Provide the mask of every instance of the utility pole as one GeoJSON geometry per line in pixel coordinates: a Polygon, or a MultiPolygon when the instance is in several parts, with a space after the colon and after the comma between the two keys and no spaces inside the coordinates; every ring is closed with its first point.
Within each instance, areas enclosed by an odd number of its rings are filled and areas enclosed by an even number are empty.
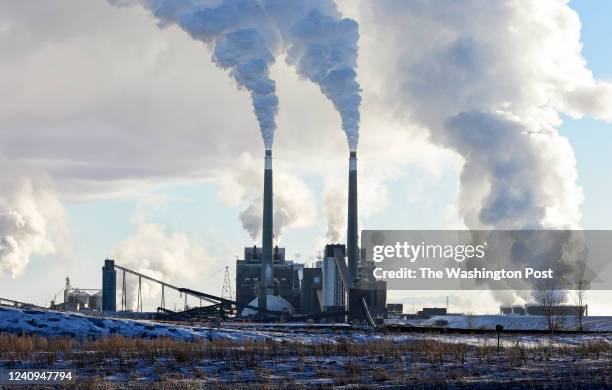
{"type": "Polygon", "coordinates": [[[232,295],[230,276],[229,272],[229,268],[230,267],[226,266],[224,280],[222,290],[221,297],[224,298],[231,300],[233,299],[233,293],[232,295]]]}

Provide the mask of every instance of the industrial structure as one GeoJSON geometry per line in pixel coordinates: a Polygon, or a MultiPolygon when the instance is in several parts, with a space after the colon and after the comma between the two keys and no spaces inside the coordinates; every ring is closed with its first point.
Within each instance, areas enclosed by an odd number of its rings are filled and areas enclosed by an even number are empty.
{"type": "MultiPolygon", "coordinates": [[[[267,305],[268,296],[282,298],[284,302],[274,298],[277,305],[269,310],[292,312],[301,312],[301,293],[300,274],[303,269],[303,265],[285,259],[285,248],[274,247],[272,254],[272,261],[270,265],[265,262],[263,248],[255,246],[244,248],[244,259],[236,260],[236,299],[238,306],[238,313],[242,313],[247,305],[259,306],[260,295],[258,293],[262,283],[266,285],[266,294],[265,301],[267,305]],[[270,281],[267,280],[266,272],[270,272],[270,281]],[[265,271],[265,267],[271,267],[271,272],[265,271]]],[[[249,315],[254,315],[253,311],[248,311],[249,315]]]]}
{"type": "Polygon", "coordinates": [[[63,303],[56,303],[56,296],[53,297],[50,304],[50,308],[55,310],[76,312],[81,311],[100,311],[102,308],[102,290],[98,289],[88,289],[78,288],[71,286],[70,278],[68,276],[65,280],[65,286],[63,289],[63,303]]]}
{"type": "MultiPolygon", "coordinates": [[[[372,316],[383,317],[386,313],[386,301],[387,287],[385,281],[376,281],[371,271],[375,265],[360,261],[360,257],[366,259],[360,253],[358,242],[358,216],[357,175],[357,156],[355,151],[351,151],[349,157],[348,213],[347,224],[347,247],[348,267],[351,281],[344,286],[347,290],[348,298],[349,320],[356,321],[367,320],[372,324],[372,316]]],[[[340,260],[336,255],[338,264],[341,267],[340,260]]]]}
{"type": "Polygon", "coordinates": [[[588,305],[581,306],[573,305],[564,305],[566,304],[557,305],[525,304],[527,305],[500,306],[500,314],[505,315],[510,315],[545,316],[549,315],[560,316],[575,316],[577,315],[588,316],[588,305]]]}
{"type": "Polygon", "coordinates": [[[273,242],[273,182],[272,159],[272,151],[267,149],[265,152],[264,176],[263,212],[262,241],[262,245],[260,277],[257,289],[258,314],[262,317],[266,317],[268,295],[273,295],[273,256],[272,252],[273,242]]]}
{"type": "Polygon", "coordinates": [[[375,279],[372,274],[373,265],[361,261],[358,230],[357,157],[355,150],[350,152],[349,161],[347,226],[347,245],[329,244],[325,246],[323,259],[316,264],[314,268],[305,268],[300,264],[285,259],[285,248],[273,247],[272,239],[273,223],[273,207],[272,156],[271,151],[266,150],[265,157],[262,247],[245,247],[244,258],[236,261],[236,298],[239,314],[255,316],[255,312],[251,310],[243,311],[246,305],[259,307],[258,315],[263,318],[269,301],[274,301],[274,310],[307,315],[323,315],[327,320],[340,321],[346,320],[345,316],[337,313],[348,312],[350,321],[367,321],[373,323],[373,318],[386,316],[386,283],[375,279]]]}
{"type": "Polygon", "coordinates": [[[176,286],[118,265],[113,260],[107,259],[102,269],[101,309],[106,312],[117,312],[118,281],[120,277],[121,302],[119,311],[127,311],[126,273],[138,278],[137,301],[136,312],[142,312],[142,280],[160,285],[161,299],[158,312],[170,318],[193,318],[197,316],[217,315],[225,317],[231,314],[254,320],[268,320],[278,318],[293,320],[317,319],[324,321],[345,322],[367,322],[374,326],[377,318],[385,317],[387,311],[386,298],[386,283],[375,279],[372,274],[374,264],[366,262],[359,250],[357,175],[357,157],[354,151],[350,152],[349,160],[347,245],[334,243],[325,246],[322,259],[312,268],[305,268],[303,264],[287,259],[285,248],[273,246],[273,178],[271,150],[266,150],[264,158],[264,175],[262,237],[262,246],[248,246],[244,248],[244,258],[236,260],[236,301],[176,286]],[[179,313],[169,310],[165,305],[165,289],[171,289],[185,295],[185,309],[179,313]],[[198,307],[187,306],[187,295],[201,300],[198,307]]]}

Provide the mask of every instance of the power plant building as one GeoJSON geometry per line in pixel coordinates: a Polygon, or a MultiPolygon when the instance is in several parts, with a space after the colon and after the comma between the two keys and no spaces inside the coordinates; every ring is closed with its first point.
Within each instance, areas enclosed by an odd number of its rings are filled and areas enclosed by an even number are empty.
{"type": "Polygon", "coordinates": [[[317,267],[309,268],[304,268],[302,274],[302,291],[301,295],[302,303],[301,305],[303,313],[307,313],[315,315],[322,313],[322,306],[323,299],[322,295],[323,287],[322,281],[323,279],[320,261],[317,267]]]}
{"type": "Polygon", "coordinates": [[[262,247],[245,247],[244,258],[236,261],[236,299],[238,306],[238,313],[243,313],[247,307],[249,315],[254,315],[253,307],[257,306],[259,317],[267,317],[272,309],[267,307],[268,296],[277,303],[279,297],[289,302],[285,306],[288,310],[307,315],[314,315],[327,312],[336,313],[348,310],[350,320],[367,320],[371,322],[373,317],[382,317],[386,315],[386,283],[375,279],[372,274],[373,264],[362,263],[358,241],[359,237],[358,226],[357,156],[355,151],[350,151],[349,162],[349,175],[347,229],[347,245],[326,245],[324,255],[319,267],[304,269],[303,265],[285,259],[285,248],[272,248],[273,212],[272,151],[265,150],[262,242],[262,247]]]}
{"type": "MultiPolygon", "coordinates": [[[[268,295],[279,296],[289,302],[295,311],[300,312],[302,303],[300,277],[303,269],[303,265],[285,259],[285,248],[279,248],[277,245],[272,251],[272,278],[271,291],[268,291],[268,295]]],[[[257,290],[261,282],[263,252],[261,247],[254,246],[244,248],[244,259],[240,259],[236,261],[236,301],[238,305],[238,313],[242,313],[245,307],[258,297],[257,290]]]]}
{"type": "Polygon", "coordinates": [[[325,249],[325,256],[322,263],[322,309],[327,312],[344,310],[346,303],[346,293],[345,284],[342,275],[342,268],[344,268],[344,264],[338,264],[335,257],[335,251],[338,250],[344,259],[345,249],[345,245],[327,245],[325,249]]]}

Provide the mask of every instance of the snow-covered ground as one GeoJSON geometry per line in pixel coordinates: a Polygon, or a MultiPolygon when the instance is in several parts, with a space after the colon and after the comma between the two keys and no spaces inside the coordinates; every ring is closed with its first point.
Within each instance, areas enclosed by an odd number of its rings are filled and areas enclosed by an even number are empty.
{"type": "MultiPolygon", "coordinates": [[[[494,333],[470,334],[447,334],[426,331],[412,332],[374,331],[341,325],[223,323],[219,328],[120,318],[106,318],[40,309],[17,308],[0,306],[0,333],[31,334],[50,337],[67,336],[83,339],[102,338],[109,335],[120,335],[130,338],[149,338],[167,337],[176,340],[231,340],[237,343],[172,343],[162,340],[163,348],[155,347],[157,341],[113,344],[103,342],[99,345],[125,345],[118,349],[92,348],[96,343],[72,343],[71,349],[51,352],[44,348],[26,353],[12,350],[12,344],[0,352],[0,368],[38,368],[41,363],[53,362],[55,368],[77,368],[77,379],[86,387],[93,383],[110,388],[153,388],[152,383],[164,383],[160,388],[203,388],[211,386],[226,388],[268,386],[284,383],[291,387],[311,387],[315,385],[375,388],[466,388],[466,384],[483,389],[500,387],[505,389],[536,388],[543,383],[546,388],[571,388],[600,389],[609,388],[612,381],[610,374],[612,332],[552,335],[548,334],[503,334],[501,344],[508,348],[496,349],[497,337],[494,333]],[[247,340],[272,340],[278,343],[259,345],[246,343],[247,340]]],[[[507,327],[533,326],[534,317],[486,316],[450,316],[433,318],[420,323],[433,325],[436,320],[444,319],[457,328],[492,326],[501,322],[507,327]]]]}
{"type": "MultiPolygon", "coordinates": [[[[447,316],[435,316],[425,320],[392,320],[388,323],[412,325],[413,326],[431,327],[444,321],[449,324],[444,327],[458,329],[495,329],[496,325],[502,325],[505,330],[548,330],[548,325],[547,318],[543,316],[501,315],[449,315],[447,316]]],[[[608,316],[583,317],[583,329],[588,331],[601,332],[612,332],[612,317],[608,316]]],[[[569,330],[573,330],[577,329],[577,317],[553,317],[554,324],[557,324],[559,329],[569,330]]]]}
{"type": "MultiPolygon", "coordinates": [[[[352,329],[346,325],[334,326],[313,326],[309,324],[292,324],[288,325],[227,323],[218,328],[164,323],[146,320],[134,320],[119,318],[103,318],[74,313],[67,313],[48,310],[17,308],[0,306],[0,332],[36,334],[44,336],[68,336],[84,339],[98,338],[110,335],[120,335],[126,337],[156,338],[163,337],[187,341],[199,339],[244,341],[251,340],[273,340],[281,342],[318,343],[334,343],[344,340],[359,342],[369,342],[387,340],[400,343],[416,340],[434,340],[442,342],[482,345],[496,343],[496,337],[492,335],[474,335],[415,333],[393,333],[387,334],[359,329],[352,329]]],[[[541,321],[536,317],[492,316],[476,316],[469,318],[462,316],[444,316],[422,321],[422,325],[433,325],[436,320],[443,319],[449,321],[450,326],[458,328],[468,328],[468,324],[474,324],[474,328],[493,327],[500,322],[508,329],[515,329],[519,326],[533,326],[527,319],[541,321]]],[[[545,335],[504,335],[502,342],[509,344],[519,343],[525,346],[535,346],[544,343],[571,345],[597,340],[612,343],[612,333],[604,334],[593,335],[567,335],[550,337],[545,335]]],[[[606,316],[608,325],[612,322],[612,318],[606,316]]]]}
{"type": "Polygon", "coordinates": [[[150,338],[167,337],[179,340],[212,339],[223,339],[239,341],[254,340],[264,340],[271,337],[283,342],[282,337],[248,329],[226,329],[181,325],[144,320],[135,320],[119,318],[106,318],[90,316],[76,313],[70,313],[47,310],[20,308],[15,308],[0,306],[0,332],[37,334],[47,336],[68,336],[80,338],[97,338],[109,335],[120,335],[126,337],[135,337],[150,338]]]}

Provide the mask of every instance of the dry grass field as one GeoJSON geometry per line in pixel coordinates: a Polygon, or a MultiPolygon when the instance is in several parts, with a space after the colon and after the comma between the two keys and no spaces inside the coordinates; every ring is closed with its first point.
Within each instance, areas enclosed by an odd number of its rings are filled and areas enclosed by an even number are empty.
{"type": "Polygon", "coordinates": [[[73,387],[81,389],[120,389],[127,388],[166,389],[215,388],[224,389],[247,388],[317,388],[340,387],[363,388],[411,388],[428,389],[443,388],[466,389],[470,388],[535,389],[546,388],[603,389],[612,388],[612,345],[608,342],[585,342],[575,345],[540,345],[527,347],[518,342],[512,345],[505,344],[498,350],[497,345],[474,345],[426,340],[403,342],[388,340],[360,342],[341,338],[337,342],[308,344],[271,341],[179,341],[163,338],[149,340],[116,336],[87,341],[64,337],[51,338],[27,335],[0,334],[0,368],[71,368],[77,371],[77,384],[73,387]]]}

